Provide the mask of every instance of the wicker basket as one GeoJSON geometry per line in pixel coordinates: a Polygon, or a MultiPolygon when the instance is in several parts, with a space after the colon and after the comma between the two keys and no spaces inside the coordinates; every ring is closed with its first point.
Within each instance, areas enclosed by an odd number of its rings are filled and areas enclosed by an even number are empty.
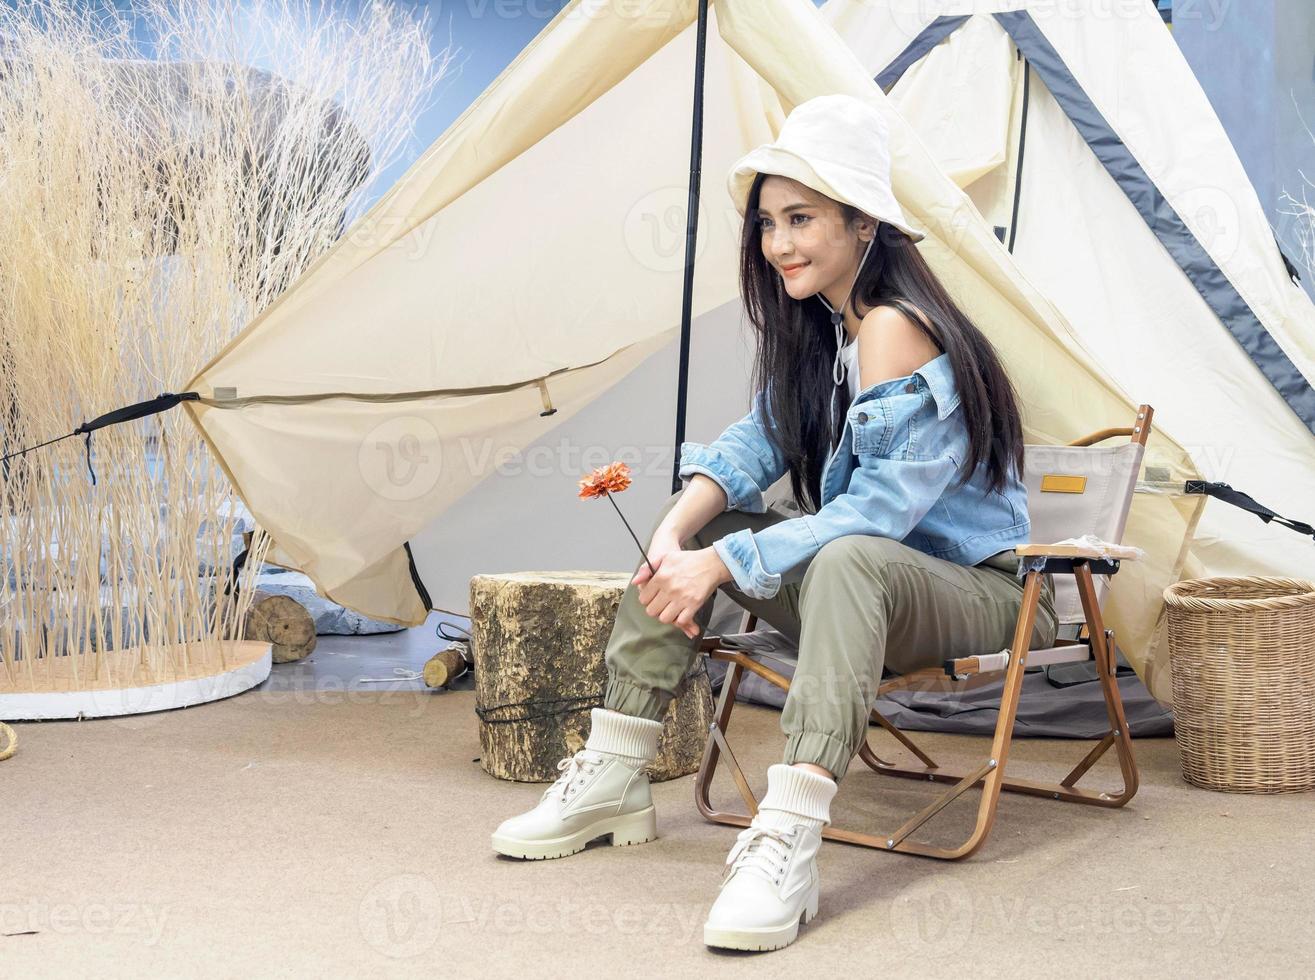
{"type": "Polygon", "coordinates": [[[1221,577],[1180,581],[1165,590],[1171,662],[1175,730],[1184,778],[1194,785],[1215,790],[1245,793],[1289,793],[1315,789],[1315,582],[1277,577],[1221,577]]]}

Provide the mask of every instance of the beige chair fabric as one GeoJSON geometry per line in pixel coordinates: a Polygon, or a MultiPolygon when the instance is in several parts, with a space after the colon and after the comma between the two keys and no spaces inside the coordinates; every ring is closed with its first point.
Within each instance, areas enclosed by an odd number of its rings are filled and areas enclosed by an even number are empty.
{"type": "MultiPolygon", "coordinates": [[[[1088,447],[1032,445],[1025,446],[1024,478],[1032,527],[1029,544],[1047,544],[1091,534],[1103,542],[1121,545],[1144,450],[1140,444],[1129,442],[1121,445],[1088,447]],[[1049,482],[1067,489],[1047,489],[1049,482]]],[[[1055,575],[1055,608],[1061,626],[1083,623],[1085,619],[1074,581],[1070,575],[1055,575]]],[[[1103,607],[1110,580],[1108,576],[1094,576],[1097,598],[1103,607]]]]}

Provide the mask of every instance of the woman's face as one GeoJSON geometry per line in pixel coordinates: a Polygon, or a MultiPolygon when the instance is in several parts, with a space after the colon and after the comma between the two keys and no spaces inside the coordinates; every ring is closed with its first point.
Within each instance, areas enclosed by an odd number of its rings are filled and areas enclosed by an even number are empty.
{"type": "Polygon", "coordinates": [[[870,221],[860,223],[858,228],[846,227],[838,203],[793,179],[775,175],[764,177],[760,190],[758,213],[763,254],[781,276],[787,294],[799,301],[820,292],[836,307],[843,302],[874,229],[870,221]]]}

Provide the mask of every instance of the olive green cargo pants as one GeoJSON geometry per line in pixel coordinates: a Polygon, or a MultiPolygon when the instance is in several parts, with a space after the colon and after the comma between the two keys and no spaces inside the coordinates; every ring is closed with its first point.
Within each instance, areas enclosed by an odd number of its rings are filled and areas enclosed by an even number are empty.
{"type": "MultiPolygon", "coordinates": [[[[1011,548],[974,567],[933,557],[889,538],[848,534],[825,544],[811,560],[785,575],[776,597],[764,600],[746,596],[731,582],[720,586],[737,603],[799,644],[799,657],[780,720],[787,738],[784,763],[807,762],[826,768],[839,782],[864,740],[883,667],[902,674],[919,668],[940,666],[945,659],[995,652],[1011,646],[1024,585],[1016,575],[1018,559],[1011,548]]],[[[631,583],[625,590],[605,655],[608,674],[604,708],[658,720],[698,653],[698,640],[649,615],[638,599],[639,587],[631,583]]],[[[770,507],[763,515],[730,510],[715,516],[702,530],[681,543],[685,550],[701,550],[728,533],[745,528],[757,531],[791,516],[770,507]]],[[[1029,649],[1053,646],[1057,630],[1051,576],[1046,574],[1029,649]]],[[[702,634],[712,616],[713,595],[694,618],[702,634]]],[[[673,494],[659,512],[647,541],[684,491],[673,494]]]]}

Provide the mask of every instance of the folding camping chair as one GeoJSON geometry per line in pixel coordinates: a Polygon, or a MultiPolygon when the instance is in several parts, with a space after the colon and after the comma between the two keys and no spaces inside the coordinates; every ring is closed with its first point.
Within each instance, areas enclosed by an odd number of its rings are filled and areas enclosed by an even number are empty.
{"type": "MultiPolygon", "coordinates": [[[[1115,546],[1104,550],[1076,545],[1028,544],[1016,547],[1027,572],[1011,649],[947,661],[940,667],[883,680],[877,694],[916,685],[954,685],[977,675],[1004,672],[999,716],[988,759],[968,773],[945,773],[926,752],[873,708],[870,717],[918,759],[918,765],[889,763],[874,753],[866,737],[857,755],[876,773],[947,784],[951,787],[890,833],[866,833],[826,826],[822,837],[868,847],[944,859],[964,858],[981,846],[992,828],[1001,789],[1076,803],[1108,807],[1124,806],[1138,789],[1138,775],[1117,682],[1113,631],[1104,626],[1100,607],[1111,577],[1134,550],[1120,546],[1154,412],[1149,405],[1140,405],[1133,426],[1101,430],[1066,445],[1026,445],[1024,473],[1033,539],[1054,542],[1089,534],[1115,546]],[[1025,667],[1094,660],[1107,708],[1109,730],[1060,783],[1004,778],[1025,667]],[[973,833],[960,845],[948,849],[911,839],[911,834],[960,796],[980,783],[982,792],[973,833]],[[1041,590],[1041,574],[1054,574],[1056,611],[1061,633],[1080,624],[1073,639],[1057,639],[1055,647],[1028,650],[1041,590]],[[1112,745],[1123,776],[1123,788],[1115,793],[1078,788],[1078,782],[1112,745]],[[1115,436],[1131,436],[1127,443],[1101,447],[1098,443],[1115,436]]],[[[756,617],[746,611],[739,634],[704,637],[699,649],[728,665],[695,786],[696,805],[707,820],[747,828],[758,804],[725,736],[744,670],[788,692],[790,680],[732,645],[755,631],[756,617]],[[713,776],[723,754],[749,813],[715,811],[708,796],[713,776]]],[[[798,658],[796,649],[783,655],[798,658]]]]}

